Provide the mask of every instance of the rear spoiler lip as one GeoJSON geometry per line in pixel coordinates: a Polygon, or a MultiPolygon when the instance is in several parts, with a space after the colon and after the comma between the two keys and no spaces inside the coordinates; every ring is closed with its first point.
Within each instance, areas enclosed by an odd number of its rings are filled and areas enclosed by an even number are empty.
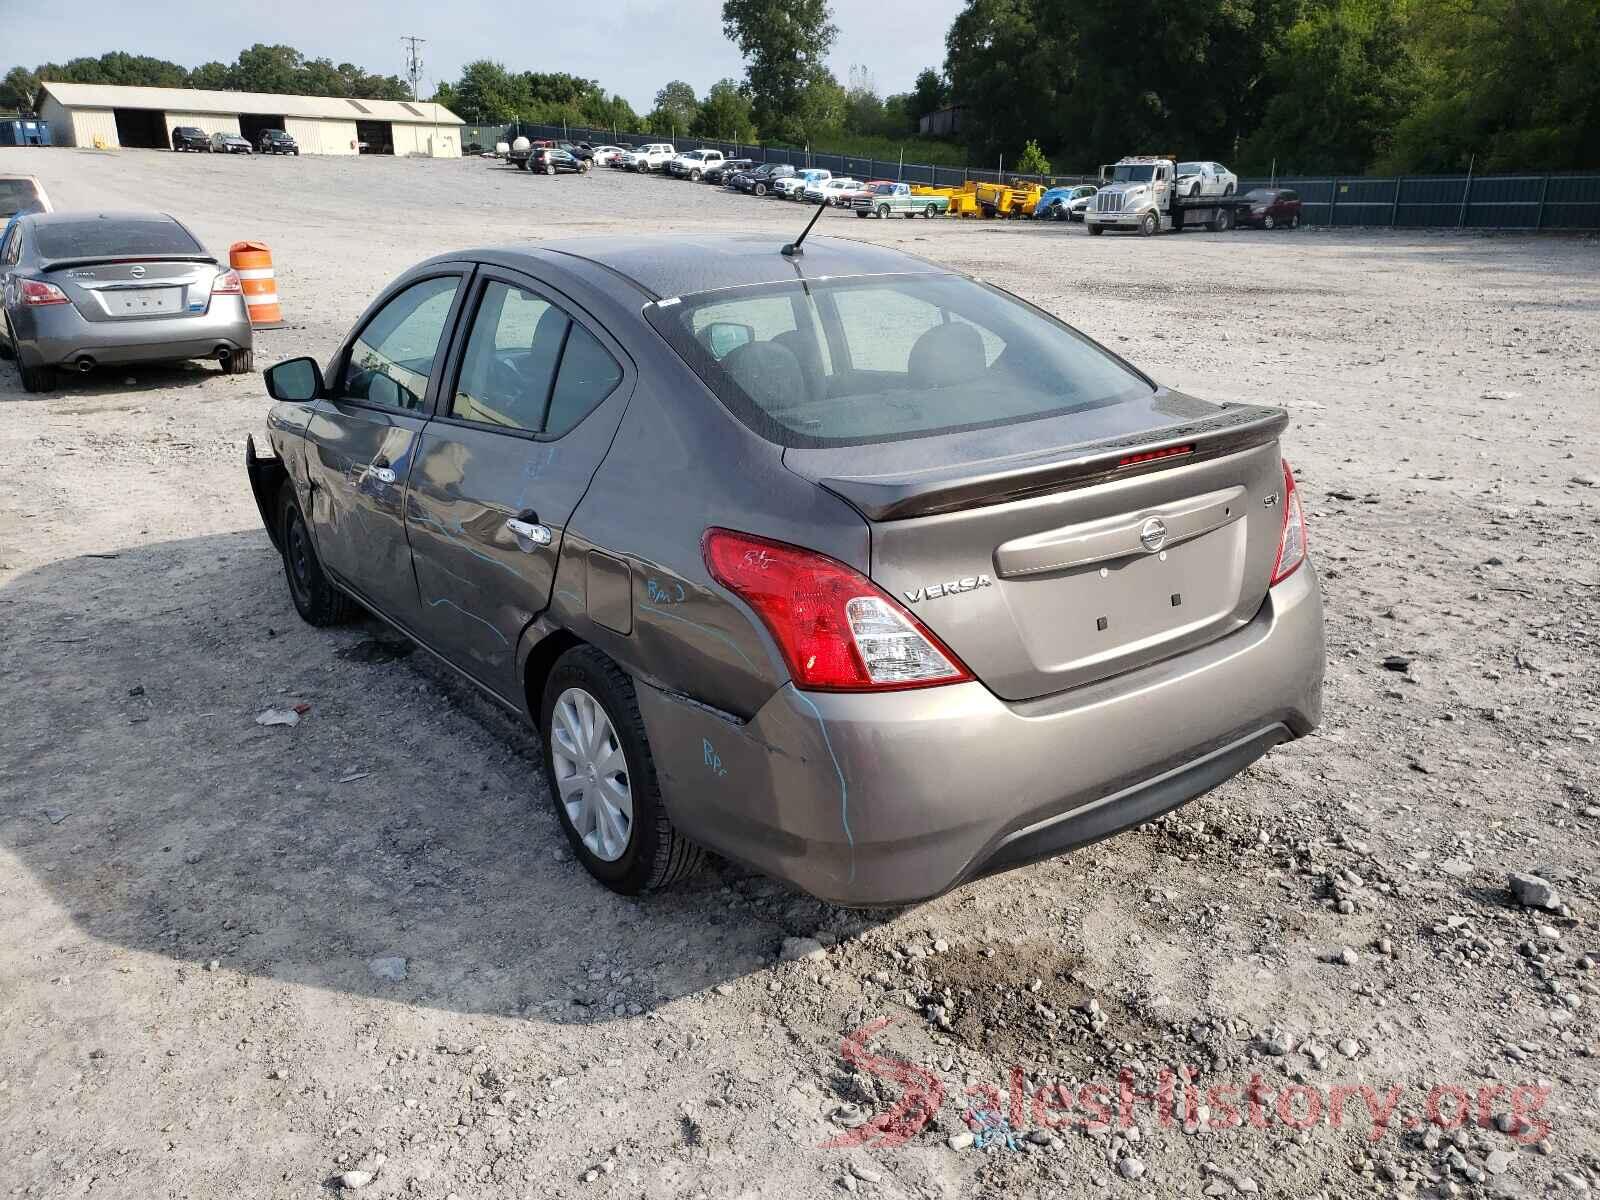
{"type": "Polygon", "coordinates": [[[822,478],[818,483],[875,522],[934,515],[1023,499],[1043,493],[1141,475],[1258,447],[1277,439],[1288,426],[1288,413],[1282,408],[1233,404],[1209,419],[1128,437],[1090,443],[1062,452],[1026,456],[999,470],[983,470],[938,468],[899,475],[822,478]],[[1190,445],[1192,451],[1129,466],[1118,466],[1125,457],[1190,445]]]}
{"type": "Polygon", "coordinates": [[[43,263],[38,269],[41,274],[86,266],[130,263],[161,262],[208,264],[215,266],[221,265],[214,256],[202,254],[162,254],[158,255],[130,255],[96,256],[58,259],[43,263]]]}

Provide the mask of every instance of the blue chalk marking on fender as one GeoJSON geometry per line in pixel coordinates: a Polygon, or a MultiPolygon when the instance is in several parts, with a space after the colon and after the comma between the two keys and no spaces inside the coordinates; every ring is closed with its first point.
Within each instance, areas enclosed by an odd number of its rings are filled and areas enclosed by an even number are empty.
{"type": "Polygon", "coordinates": [[[702,739],[704,765],[719,777],[726,777],[728,773],[711,742],[707,739],[702,739]]]}

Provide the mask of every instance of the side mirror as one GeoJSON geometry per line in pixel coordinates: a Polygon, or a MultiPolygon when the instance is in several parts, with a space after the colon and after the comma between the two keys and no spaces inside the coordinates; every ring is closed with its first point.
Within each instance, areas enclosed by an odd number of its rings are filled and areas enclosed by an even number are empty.
{"type": "Polygon", "coordinates": [[[318,398],[324,394],[324,383],[319,364],[312,357],[298,357],[275,365],[264,372],[268,394],[275,400],[295,402],[308,402],[318,398]]]}
{"type": "Polygon", "coordinates": [[[716,322],[707,326],[704,336],[706,345],[715,359],[720,360],[737,348],[754,340],[754,331],[752,325],[730,322],[716,322]]]}
{"type": "Polygon", "coordinates": [[[1101,183],[1105,183],[1109,181],[1110,169],[1109,165],[1101,165],[1099,169],[1099,178],[1101,183]]]}

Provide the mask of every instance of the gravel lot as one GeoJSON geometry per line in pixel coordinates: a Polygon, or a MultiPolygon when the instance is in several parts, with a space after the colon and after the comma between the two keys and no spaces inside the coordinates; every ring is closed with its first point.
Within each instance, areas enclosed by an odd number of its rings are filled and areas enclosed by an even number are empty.
{"type": "MultiPolygon", "coordinates": [[[[1593,239],[1299,231],[1127,239],[1026,223],[860,221],[828,213],[818,231],[890,243],[989,278],[1044,305],[1169,383],[1207,396],[1284,404],[1329,608],[1326,724],[1155,827],[898,912],[837,911],[726,864],[643,904],[596,887],[564,850],[537,771],[538,742],[374,625],[318,632],[297,621],[240,460],[268,405],[259,377],[224,377],[213,365],[100,373],[36,398],[0,363],[0,1176],[0,1194],[296,1198],[371,1179],[364,1194],[428,1197],[881,1195],[1532,1195],[1600,1189],[1596,1047],[1600,688],[1600,244],[1593,239]],[[1142,1094],[1182,1066],[1172,1121],[1149,1099],[1116,1113],[1120,1073],[1142,1094]],[[866,1136],[912,1079],[932,1118],[866,1136]],[[261,728],[257,712],[293,701],[311,705],[297,728],[261,728]],[[842,1054],[842,1038],[881,1017],[867,1052],[842,1054]],[[1519,904],[1507,872],[1537,872],[1557,895],[1532,884],[1519,904]],[[981,1108],[1003,1129],[973,1132],[964,1114],[981,1108]],[[1112,1097],[1098,1124],[1083,1089],[1112,1097]]],[[[332,350],[376,289],[415,260],[455,247],[577,233],[755,229],[792,237],[806,209],[612,172],[545,180],[487,163],[0,150],[0,170],[38,173],[59,207],[156,207],[181,215],[215,251],[244,236],[273,246],[289,328],[258,334],[257,363],[332,350]]]]}

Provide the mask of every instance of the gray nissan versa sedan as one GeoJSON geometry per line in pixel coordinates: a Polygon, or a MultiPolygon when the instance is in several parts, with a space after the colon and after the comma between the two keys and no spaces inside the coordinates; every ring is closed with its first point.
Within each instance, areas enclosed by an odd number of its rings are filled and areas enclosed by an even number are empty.
{"type": "Polygon", "coordinates": [[[53,386],[57,368],[87,373],[97,366],[213,358],[231,375],[253,370],[252,330],[239,275],[208,253],[180,222],[162,213],[57,212],[21,215],[9,223],[0,242],[0,356],[17,358],[25,391],[41,392],[53,386]]]}
{"type": "Polygon", "coordinates": [[[250,481],[301,616],[318,625],[370,608],[540,730],[554,807],[579,858],[599,881],[630,895],[675,881],[711,848],[843,905],[902,904],[1096,840],[1194,799],[1318,721],[1324,661],[1322,610],[1294,478],[1280,456],[1281,409],[1201,401],[1165,388],[1049,315],[991,285],[886,248],[822,237],[790,254],[767,236],[581,240],[447,254],[410,270],[380,295],[327,366],[297,358],[269,370],[271,456],[246,449],[250,481]]]}

